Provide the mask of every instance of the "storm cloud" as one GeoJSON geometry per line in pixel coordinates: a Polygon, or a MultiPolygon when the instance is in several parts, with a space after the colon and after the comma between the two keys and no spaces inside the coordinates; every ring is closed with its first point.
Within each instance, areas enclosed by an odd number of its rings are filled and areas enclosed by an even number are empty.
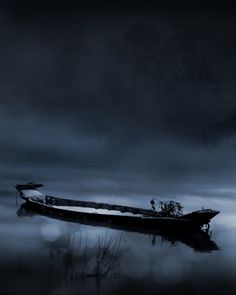
{"type": "Polygon", "coordinates": [[[235,169],[232,160],[235,156],[236,104],[235,94],[236,62],[236,25],[233,14],[229,10],[211,9],[207,6],[203,9],[167,9],[164,5],[144,7],[139,3],[135,6],[109,5],[92,1],[85,5],[51,1],[47,4],[43,1],[36,1],[33,6],[29,1],[23,1],[21,6],[17,1],[2,2],[2,20],[0,30],[1,37],[0,102],[1,162],[3,167],[10,165],[35,165],[49,167],[70,167],[141,171],[163,174],[196,172],[235,169]]]}

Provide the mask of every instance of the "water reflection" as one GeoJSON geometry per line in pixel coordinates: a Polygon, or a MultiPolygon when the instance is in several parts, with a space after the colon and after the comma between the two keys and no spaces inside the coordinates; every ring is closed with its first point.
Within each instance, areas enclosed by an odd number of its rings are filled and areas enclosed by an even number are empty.
{"type": "MultiPolygon", "coordinates": [[[[121,271],[120,267],[122,258],[124,251],[121,247],[122,239],[122,235],[118,236],[114,236],[107,233],[98,236],[96,241],[91,242],[87,236],[80,232],[74,232],[76,233],[63,235],[56,241],[46,241],[40,252],[36,253],[32,256],[27,256],[22,255],[15,257],[15,261],[9,265],[9,274],[5,275],[8,281],[2,282],[0,277],[1,286],[3,286],[3,294],[15,294],[15,285],[23,282],[27,286],[22,285],[17,294],[77,294],[78,288],[81,294],[109,294],[113,283],[119,278],[121,271]],[[4,286],[8,293],[4,293],[4,286]],[[107,284],[109,287],[107,291],[107,284]],[[83,292],[81,292],[81,285],[83,292]],[[25,282],[27,279],[27,285],[25,282]],[[14,284],[10,283],[14,281],[14,284]]],[[[7,265],[4,265],[4,269],[7,270],[7,265]]]]}
{"type": "MultiPolygon", "coordinates": [[[[211,223],[214,231],[214,238],[220,246],[221,251],[215,251],[218,247],[207,233],[183,235],[158,231],[154,232],[131,228],[113,228],[112,224],[94,224],[82,220],[78,223],[73,223],[68,220],[61,221],[53,216],[41,216],[30,210],[25,205],[17,206],[14,193],[9,192],[5,195],[1,195],[0,213],[2,223],[0,227],[1,240],[0,247],[0,276],[1,294],[21,294],[48,294],[52,295],[69,294],[137,294],[194,294],[210,294],[217,293],[232,294],[231,290],[235,290],[235,249],[236,245],[234,220],[235,204],[234,199],[206,198],[200,196],[180,197],[188,211],[194,210],[199,204],[223,210],[221,214],[211,223]],[[119,255],[115,261],[115,266],[106,276],[99,279],[94,276],[89,277],[85,273],[90,274],[94,273],[98,248],[98,237],[103,240],[107,232],[107,241],[111,238],[118,241],[122,233],[119,255]]],[[[144,196],[137,198],[127,195],[127,200],[121,200],[128,205],[134,204],[142,208],[150,200],[144,196]]],[[[66,197],[75,196],[74,190],[68,192],[66,197]]],[[[91,195],[90,198],[86,195],[85,199],[93,200],[98,196],[91,195]]],[[[104,197],[102,201],[107,202],[112,201],[104,197]]],[[[61,192],[60,186],[57,193],[61,192]]]]}
{"type": "Polygon", "coordinates": [[[47,247],[49,254],[49,259],[51,267],[56,271],[53,274],[54,277],[60,277],[68,287],[86,279],[92,279],[96,281],[96,283],[100,283],[101,280],[109,278],[111,279],[118,276],[120,272],[120,262],[123,252],[121,248],[122,236],[114,237],[106,233],[103,235],[99,235],[97,241],[94,243],[89,243],[88,238],[81,233],[76,232],[71,235],[68,235],[64,240],[63,247],[60,246],[60,243],[49,243],[47,247]]]}
{"type": "MultiPolygon", "coordinates": [[[[82,218],[75,221],[70,219],[66,217],[62,217],[52,213],[40,212],[40,214],[54,219],[64,220],[64,221],[76,223],[93,226],[100,226],[108,228],[145,234],[152,237],[151,243],[155,247],[157,237],[158,237],[172,245],[177,245],[178,241],[190,247],[197,252],[210,252],[216,250],[220,250],[216,243],[212,240],[210,235],[206,231],[191,232],[187,232],[169,231],[161,229],[156,228],[155,230],[151,230],[137,227],[126,226],[122,225],[118,226],[109,222],[99,222],[92,220],[82,218]]],[[[34,211],[32,207],[28,206],[28,202],[22,204],[17,211],[17,217],[24,217],[26,216],[31,217],[38,215],[38,213],[34,211]]],[[[49,239],[53,239],[59,235],[59,229],[54,225],[48,225],[49,229],[44,226],[41,230],[44,235],[49,239]]]]}

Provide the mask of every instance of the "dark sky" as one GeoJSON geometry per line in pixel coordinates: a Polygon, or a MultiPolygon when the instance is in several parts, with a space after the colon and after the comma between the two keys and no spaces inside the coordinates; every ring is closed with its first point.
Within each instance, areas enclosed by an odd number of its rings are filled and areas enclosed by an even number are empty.
{"type": "Polygon", "coordinates": [[[214,173],[219,170],[225,173],[235,171],[236,89],[236,31],[235,8],[227,2],[213,3],[200,1],[190,2],[168,1],[164,3],[138,2],[87,1],[75,3],[71,1],[8,1],[1,1],[0,18],[0,33],[1,37],[0,52],[1,65],[0,70],[0,131],[1,135],[0,158],[2,167],[15,167],[38,166],[48,168],[56,167],[65,169],[66,174],[71,168],[82,169],[105,169],[164,175],[176,174],[183,175],[198,173],[214,173]]]}

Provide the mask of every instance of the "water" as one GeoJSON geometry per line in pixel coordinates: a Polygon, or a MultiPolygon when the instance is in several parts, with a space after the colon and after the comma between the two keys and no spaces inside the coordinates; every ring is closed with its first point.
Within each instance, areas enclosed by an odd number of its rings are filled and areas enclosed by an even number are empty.
{"type": "Polygon", "coordinates": [[[162,191],[164,200],[171,198],[181,201],[185,208],[185,212],[199,209],[203,206],[222,211],[211,223],[211,238],[220,250],[208,251],[201,251],[201,246],[193,247],[193,240],[186,241],[176,238],[172,239],[161,236],[154,236],[150,233],[130,232],[103,227],[99,227],[62,221],[34,214],[19,216],[17,212],[23,202],[18,198],[13,186],[17,183],[32,180],[34,176],[34,171],[27,172],[19,178],[15,176],[2,178],[0,213],[1,218],[0,231],[1,238],[0,251],[1,294],[124,294],[128,293],[143,294],[171,293],[194,294],[212,294],[217,291],[226,294],[233,294],[236,276],[236,257],[235,252],[236,240],[235,236],[236,218],[234,211],[236,204],[233,198],[234,191],[232,187],[228,190],[220,182],[214,186],[210,183],[200,185],[199,181],[195,183],[179,183],[175,186],[175,181],[158,183],[145,179],[142,184],[133,177],[128,178],[119,174],[100,173],[99,175],[79,172],[73,174],[72,178],[61,175],[46,177],[37,170],[36,172],[46,186],[43,191],[52,195],[81,199],[110,202],[114,203],[148,208],[150,199],[154,195],[154,191],[162,191]],[[103,253],[105,258],[100,262],[103,253]],[[107,253],[103,252],[107,246],[107,253]]]}

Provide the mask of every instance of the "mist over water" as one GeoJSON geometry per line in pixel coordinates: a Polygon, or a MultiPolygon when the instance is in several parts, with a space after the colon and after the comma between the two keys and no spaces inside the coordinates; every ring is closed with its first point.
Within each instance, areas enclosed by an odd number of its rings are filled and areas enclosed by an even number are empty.
{"type": "Polygon", "coordinates": [[[83,294],[99,293],[106,294],[128,293],[135,290],[139,295],[148,292],[155,295],[157,289],[166,294],[186,292],[201,293],[206,294],[218,290],[227,292],[231,294],[235,284],[235,252],[236,240],[234,235],[235,227],[235,203],[233,186],[229,189],[215,185],[192,183],[190,188],[190,182],[161,181],[157,182],[143,178],[142,184],[133,176],[128,179],[120,174],[107,172],[99,176],[97,173],[74,173],[72,179],[57,171],[47,176],[37,172],[38,179],[46,184],[42,191],[51,195],[84,200],[104,201],[117,204],[132,205],[148,208],[150,199],[156,191],[159,198],[166,200],[171,198],[182,202],[186,212],[199,209],[203,206],[222,211],[211,223],[211,238],[218,246],[219,250],[201,252],[180,241],[171,241],[157,235],[138,233],[66,222],[38,215],[26,216],[16,216],[22,202],[16,194],[13,185],[18,182],[24,182],[28,179],[32,180],[33,173],[26,169],[22,176],[5,179],[2,186],[0,211],[1,219],[0,233],[1,237],[0,251],[1,255],[1,284],[4,294],[15,294],[15,289],[20,294],[43,294],[74,294],[83,288],[83,294]],[[82,275],[91,272],[97,256],[98,240],[105,239],[120,239],[119,254],[114,262],[115,266],[108,275],[100,280],[82,275]]]}

